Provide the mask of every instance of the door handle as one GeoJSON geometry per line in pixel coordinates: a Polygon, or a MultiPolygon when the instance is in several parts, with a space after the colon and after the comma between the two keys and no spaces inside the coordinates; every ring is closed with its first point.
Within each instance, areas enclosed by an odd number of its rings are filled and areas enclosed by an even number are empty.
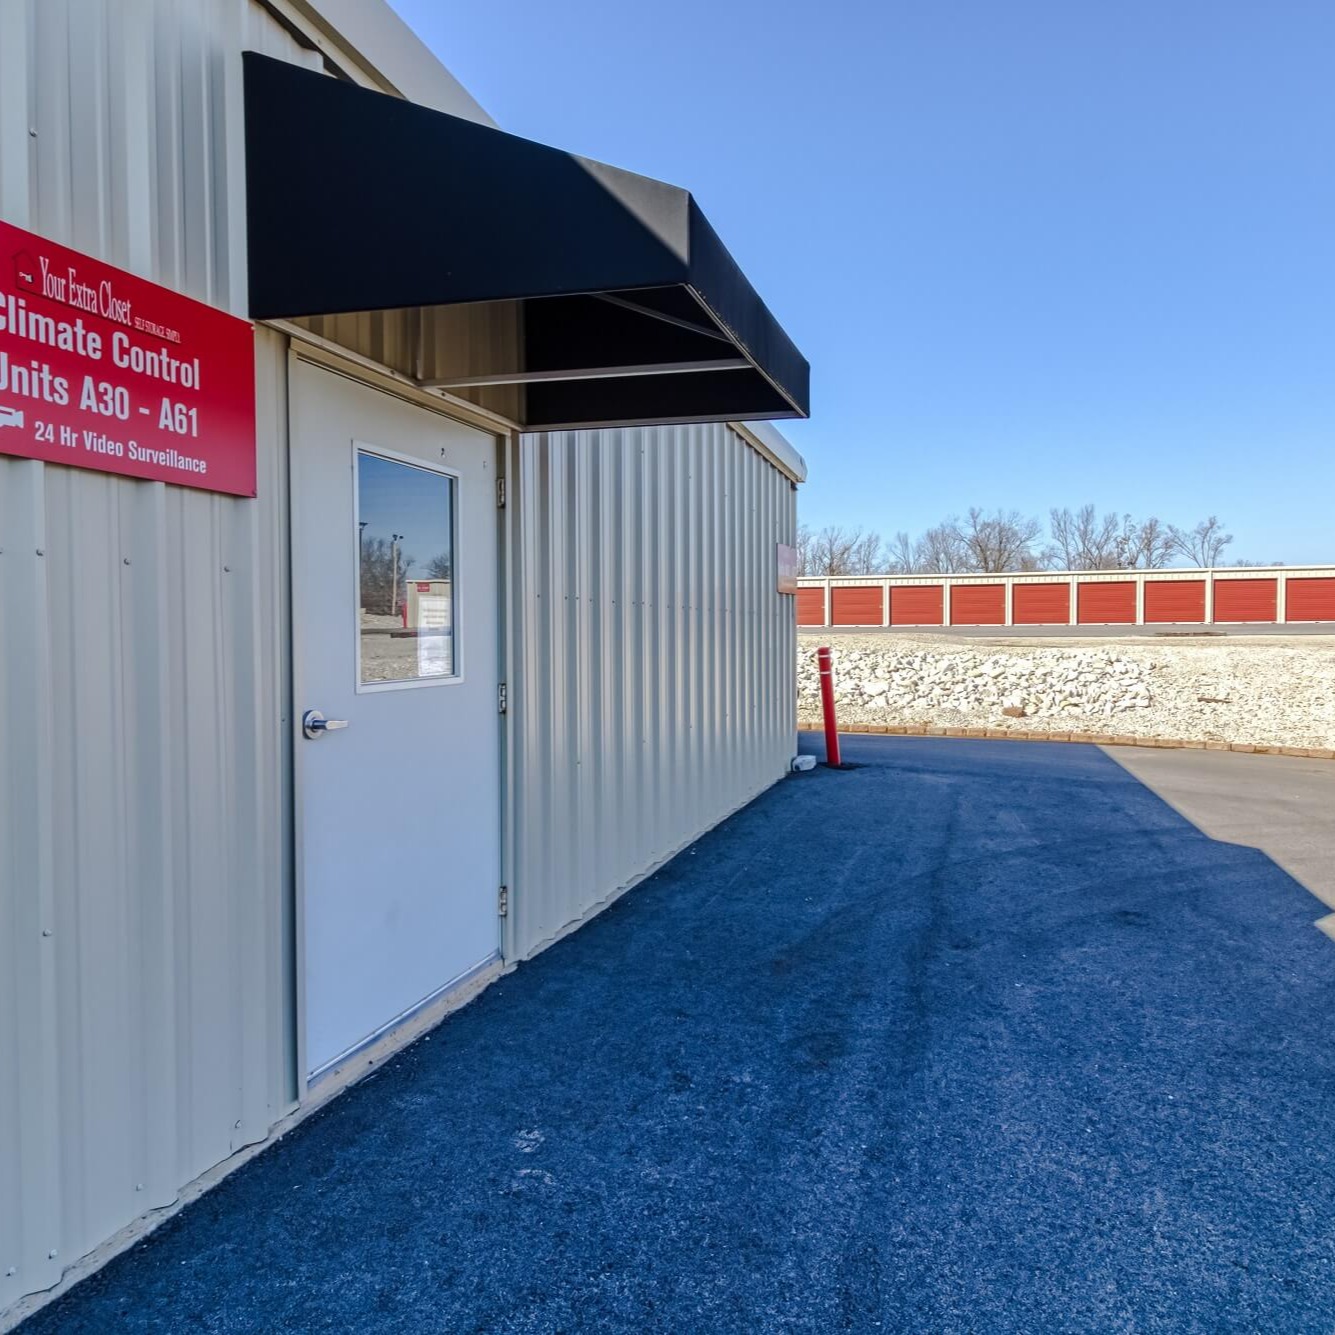
{"type": "Polygon", "coordinates": [[[327,731],[344,729],[350,726],[347,719],[327,719],[319,710],[311,709],[303,714],[302,723],[304,735],[309,739],[317,739],[327,731]]]}

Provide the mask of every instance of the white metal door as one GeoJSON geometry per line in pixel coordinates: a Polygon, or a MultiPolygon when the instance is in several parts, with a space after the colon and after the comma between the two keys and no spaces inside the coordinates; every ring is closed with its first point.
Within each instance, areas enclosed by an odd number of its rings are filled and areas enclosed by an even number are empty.
{"type": "Polygon", "coordinates": [[[298,869],[303,910],[306,1066],[314,1076],[496,956],[498,944],[499,831],[497,445],[494,437],[293,357],[291,366],[293,639],[298,869]]]}

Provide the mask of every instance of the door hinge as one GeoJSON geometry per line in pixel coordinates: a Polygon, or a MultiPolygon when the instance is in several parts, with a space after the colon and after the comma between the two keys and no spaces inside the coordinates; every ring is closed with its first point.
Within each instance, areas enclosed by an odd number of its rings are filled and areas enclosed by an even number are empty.
{"type": "Polygon", "coordinates": [[[498,895],[498,916],[503,917],[508,916],[508,887],[504,885],[500,885],[498,895]]]}
{"type": "Polygon", "coordinates": [[[496,487],[498,508],[505,508],[506,502],[506,478],[503,476],[497,478],[496,487]]]}
{"type": "Polygon", "coordinates": [[[508,707],[508,693],[507,684],[503,682],[498,685],[498,713],[503,715],[507,713],[508,707]]]}

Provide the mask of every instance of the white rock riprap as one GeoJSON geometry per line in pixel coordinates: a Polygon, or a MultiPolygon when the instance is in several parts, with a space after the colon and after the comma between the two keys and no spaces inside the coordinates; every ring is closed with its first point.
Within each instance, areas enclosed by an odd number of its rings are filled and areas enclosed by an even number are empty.
{"type": "Polygon", "coordinates": [[[842,723],[1004,728],[1019,731],[1073,732],[1313,748],[1335,748],[1335,637],[1280,636],[1192,639],[1027,640],[916,634],[799,636],[798,713],[803,722],[820,717],[815,648],[829,642],[835,655],[836,702],[842,723]]]}

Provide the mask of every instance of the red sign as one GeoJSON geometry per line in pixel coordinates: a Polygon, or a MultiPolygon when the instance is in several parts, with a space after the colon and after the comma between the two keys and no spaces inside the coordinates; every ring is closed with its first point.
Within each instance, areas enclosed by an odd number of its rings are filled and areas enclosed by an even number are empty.
{"type": "Polygon", "coordinates": [[[250,323],[7,224],[0,223],[0,453],[244,496],[256,495],[255,401],[253,331],[250,323]]]}

